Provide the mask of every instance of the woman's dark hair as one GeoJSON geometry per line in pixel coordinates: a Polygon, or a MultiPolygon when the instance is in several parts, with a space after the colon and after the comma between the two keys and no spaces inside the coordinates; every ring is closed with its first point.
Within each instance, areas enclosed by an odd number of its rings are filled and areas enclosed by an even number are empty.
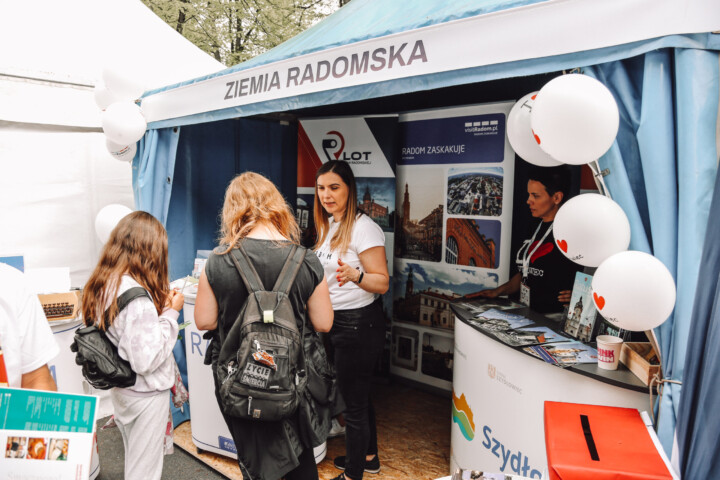
{"type": "Polygon", "coordinates": [[[541,167],[535,166],[530,169],[528,173],[528,180],[536,181],[542,183],[550,197],[559,191],[563,194],[562,204],[570,198],[570,192],[571,176],[569,168],[564,165],[556,167],[541,167]]]}
{"type": "Polygon", "coordinates": [[[338,175],[348,188],[348,197],[346,208],[337,230],[331,239],[330,244],[331,251],[337,251],[342,255],[345,253],[350,242],[354,223],[359,212],[357,202],[357,190],[355,178],[350,165],[345,161],[332,160],[323,164],[318,170],[316,174],[316,180],[314,206],[314,218],[316,229],[318,234],[315,249],[319,248],[325,240],[329,232],[329,216],[323,207],[321,202],[317,193],[317,180],[321,175],[332,172],[338,175]]]}

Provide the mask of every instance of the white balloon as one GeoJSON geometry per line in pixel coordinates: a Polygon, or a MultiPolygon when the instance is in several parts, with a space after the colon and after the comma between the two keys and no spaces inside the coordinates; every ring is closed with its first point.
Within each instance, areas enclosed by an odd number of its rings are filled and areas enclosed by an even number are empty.
{"type": "Polygon", "coordinates": [[[116,204],[111,204],[102,208],[95,218],[95,227],[96,233],[99,239],[103,244],[107,242],[113,229],[116,227],[120,220],[130,213],[132,213],[131,209],[124,205],[116,204]]]}
{"type": "Polygon", "coordinates": [[[611,256],[601,263],[594,274],[592,282],[593,300],[598,310],[604,318],[617,327],[632,331],[643,331],[652,329],[663,323],[673,311],[676,298],[675,283],[671,274],[662,262],[653,256],[639,251],[624,251],[611,256]]]}
{"type": "Polygon", "coordinates": [[[102,83],[98,83],[94,88],[94,97],[96,104],[101,110],[105,110],[109,105],[118,101],[118,98],[111,92],[102,83]]]}
{"type": "Polygon", "coordinates": [[[599,81],[582,74],[567,74],[551,80],[538,92],[531,115],[531,125],[540,147],[553,158],[567,164],[580,165],[595,161],[608,151],[617,136],[619,125],[619,114],[617,104],[611,92],[599,81]]]}
{"type": "Polygon", "coordinates": [[[555,217],[553,225],[553,232],[557,246],[564,255],[574,262],[584,266],[598,266],[607,258],[614,254],[627,250],[630,242],[630,225],[626,215],[618,204],[606,196],[593,193],[587,193],[572,198],[560,207],[555,217]]]}
{"type": "Polygon", "coordinates": [[[112,157],[118,160],[131,162],[132,161],[137,151],[137,147],[136,143],[125,146],[115,143],[108,139],[106,141],[106,146],[108,150],[112,157]]]}
{"type": "Polygon", "coordinates": [[[116,102],[107,107],[102,116],[102,127],[106,137],[116,144],[127,145],[137,142],[144,135],[147,125],[146,121],[139,106],[131,102],[116,102]]]}
{"type": "Polygon", "coordinates": [[[540,148],[534,137],[531,127],[531,115],[537,92],[532,92],[521,98],[512,108],[508,116],[507,125],[507,131],[508,139],[514,151],[522,158],[529,163],[540,166],[558,166],[563,164],[557,161],[540,148]]]}
{"type": "Polygon", "coordinates": [[[128,78],[120,69],[112,67],[105,67],[102,73],[102,77],[105,85],[109,91],[122,101],[134,101],[140,98],[145,89],[142,83],[135,79],[128,78]]]}

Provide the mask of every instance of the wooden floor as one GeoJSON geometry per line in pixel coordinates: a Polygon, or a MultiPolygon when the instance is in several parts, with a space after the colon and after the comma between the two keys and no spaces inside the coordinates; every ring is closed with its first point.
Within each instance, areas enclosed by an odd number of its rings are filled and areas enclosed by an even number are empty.
{"type": "MultiPolygon", "coordinates": [[[[375,480],[435,479],[449,475],[451,411],[451,397],[441,397],[396,383],[391,385],[374,385],[373,400],[376,412],[381,471],[378,475],[365,474],[364,478],[375,480]]],[[[177,445],[231,479],[242,479],[235,459],[209,453],[198,454],[191,438],[191,422],[186,422],[175,429],[175,441],[177,445]]],[[[341,473],[332,464],[333,457],[345,454],[344,436],[328,440],[328,452],[326,457],[318,466],[320,480],[329,480],[341,473]]]]}

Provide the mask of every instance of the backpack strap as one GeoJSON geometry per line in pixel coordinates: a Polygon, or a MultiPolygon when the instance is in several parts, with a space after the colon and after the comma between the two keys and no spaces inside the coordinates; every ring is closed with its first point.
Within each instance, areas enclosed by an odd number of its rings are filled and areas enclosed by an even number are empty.
{"type": "Polygon", "coordinates": [[[230,257],[239,273],[249,293],[265,290],[263,283],[251,261],[247,253],[242,246],[242,242],[239,242],[237,250],[241,253],[238,256],[234,255],[232,250],[230,253],[230,257]],[[247,276],[245,272],[250,272],[247,276]]]}
{"type": "Polygon", "coordinates": [[[144,288],[140,287],[132,287],[119,296],[117,302],[118,310],[118,314],[126,308],[131,301],[137,298],[144,296],[152,300],[149,294],[144,288]]]}
{"type": "Polygon", "coordinates": [[[306,250],[304,247],[298,247],[297,245],[293,245],[284,265],[272,290],[276,292],[281,292],[287,295],[292,286],[302,264],[305,256],[306,250]]]}

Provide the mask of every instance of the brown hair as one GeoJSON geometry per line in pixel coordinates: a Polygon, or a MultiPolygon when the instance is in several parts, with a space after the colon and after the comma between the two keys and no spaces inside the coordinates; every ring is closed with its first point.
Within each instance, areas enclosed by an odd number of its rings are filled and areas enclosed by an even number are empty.
{"type": "Polygon", "coordinates": [[[104,312],[97,323],[102,330],[106,330],[118,314],[117,295],[122,275],[128,274],[149,292],[158,314],[162,312],[169,294],[168,259],[167,235],[164,226],[148,212],[136,211],[125,216],[112,231],[101,253],[99,261],[89,278],[84,288],[82,300],[82,313],[85,324],[89,326],[95,323],[100,312],[104,312]]]}
{"type": "Polygon", "coordinates": [[[330,244],[331,251],[335,251],[342,255],[346,252],[351,240],[353,227],[359,211],[357,204],[357,189],[354,175],[349,164],[344,161],[333,160],[327,162],[320,167],[316,174],[316,179],[314,205],[314,219],[318,239],[314,247],[316,249],[322,245],[329,233],[329,216],[323,207],[317,192],[317,179],[322,175],[331,172],[337,174],[348,187],[348,196],[346,208],[337,230],[331,239],[330,244]]]}
{"type": "Polygon", "coordinates": [[[264,224],[272,225],[279,233],[295,244],[299,244],[300,230],[289,206],[282,195],[273,183],[261,174],[250,172],[246,172],[235,177],[230,183],[226,190],[224,203],[222,211],[222,222],[219,243],[228,245],[228,249],[222,254],[227,253],[255,227],[264,224]]]}

